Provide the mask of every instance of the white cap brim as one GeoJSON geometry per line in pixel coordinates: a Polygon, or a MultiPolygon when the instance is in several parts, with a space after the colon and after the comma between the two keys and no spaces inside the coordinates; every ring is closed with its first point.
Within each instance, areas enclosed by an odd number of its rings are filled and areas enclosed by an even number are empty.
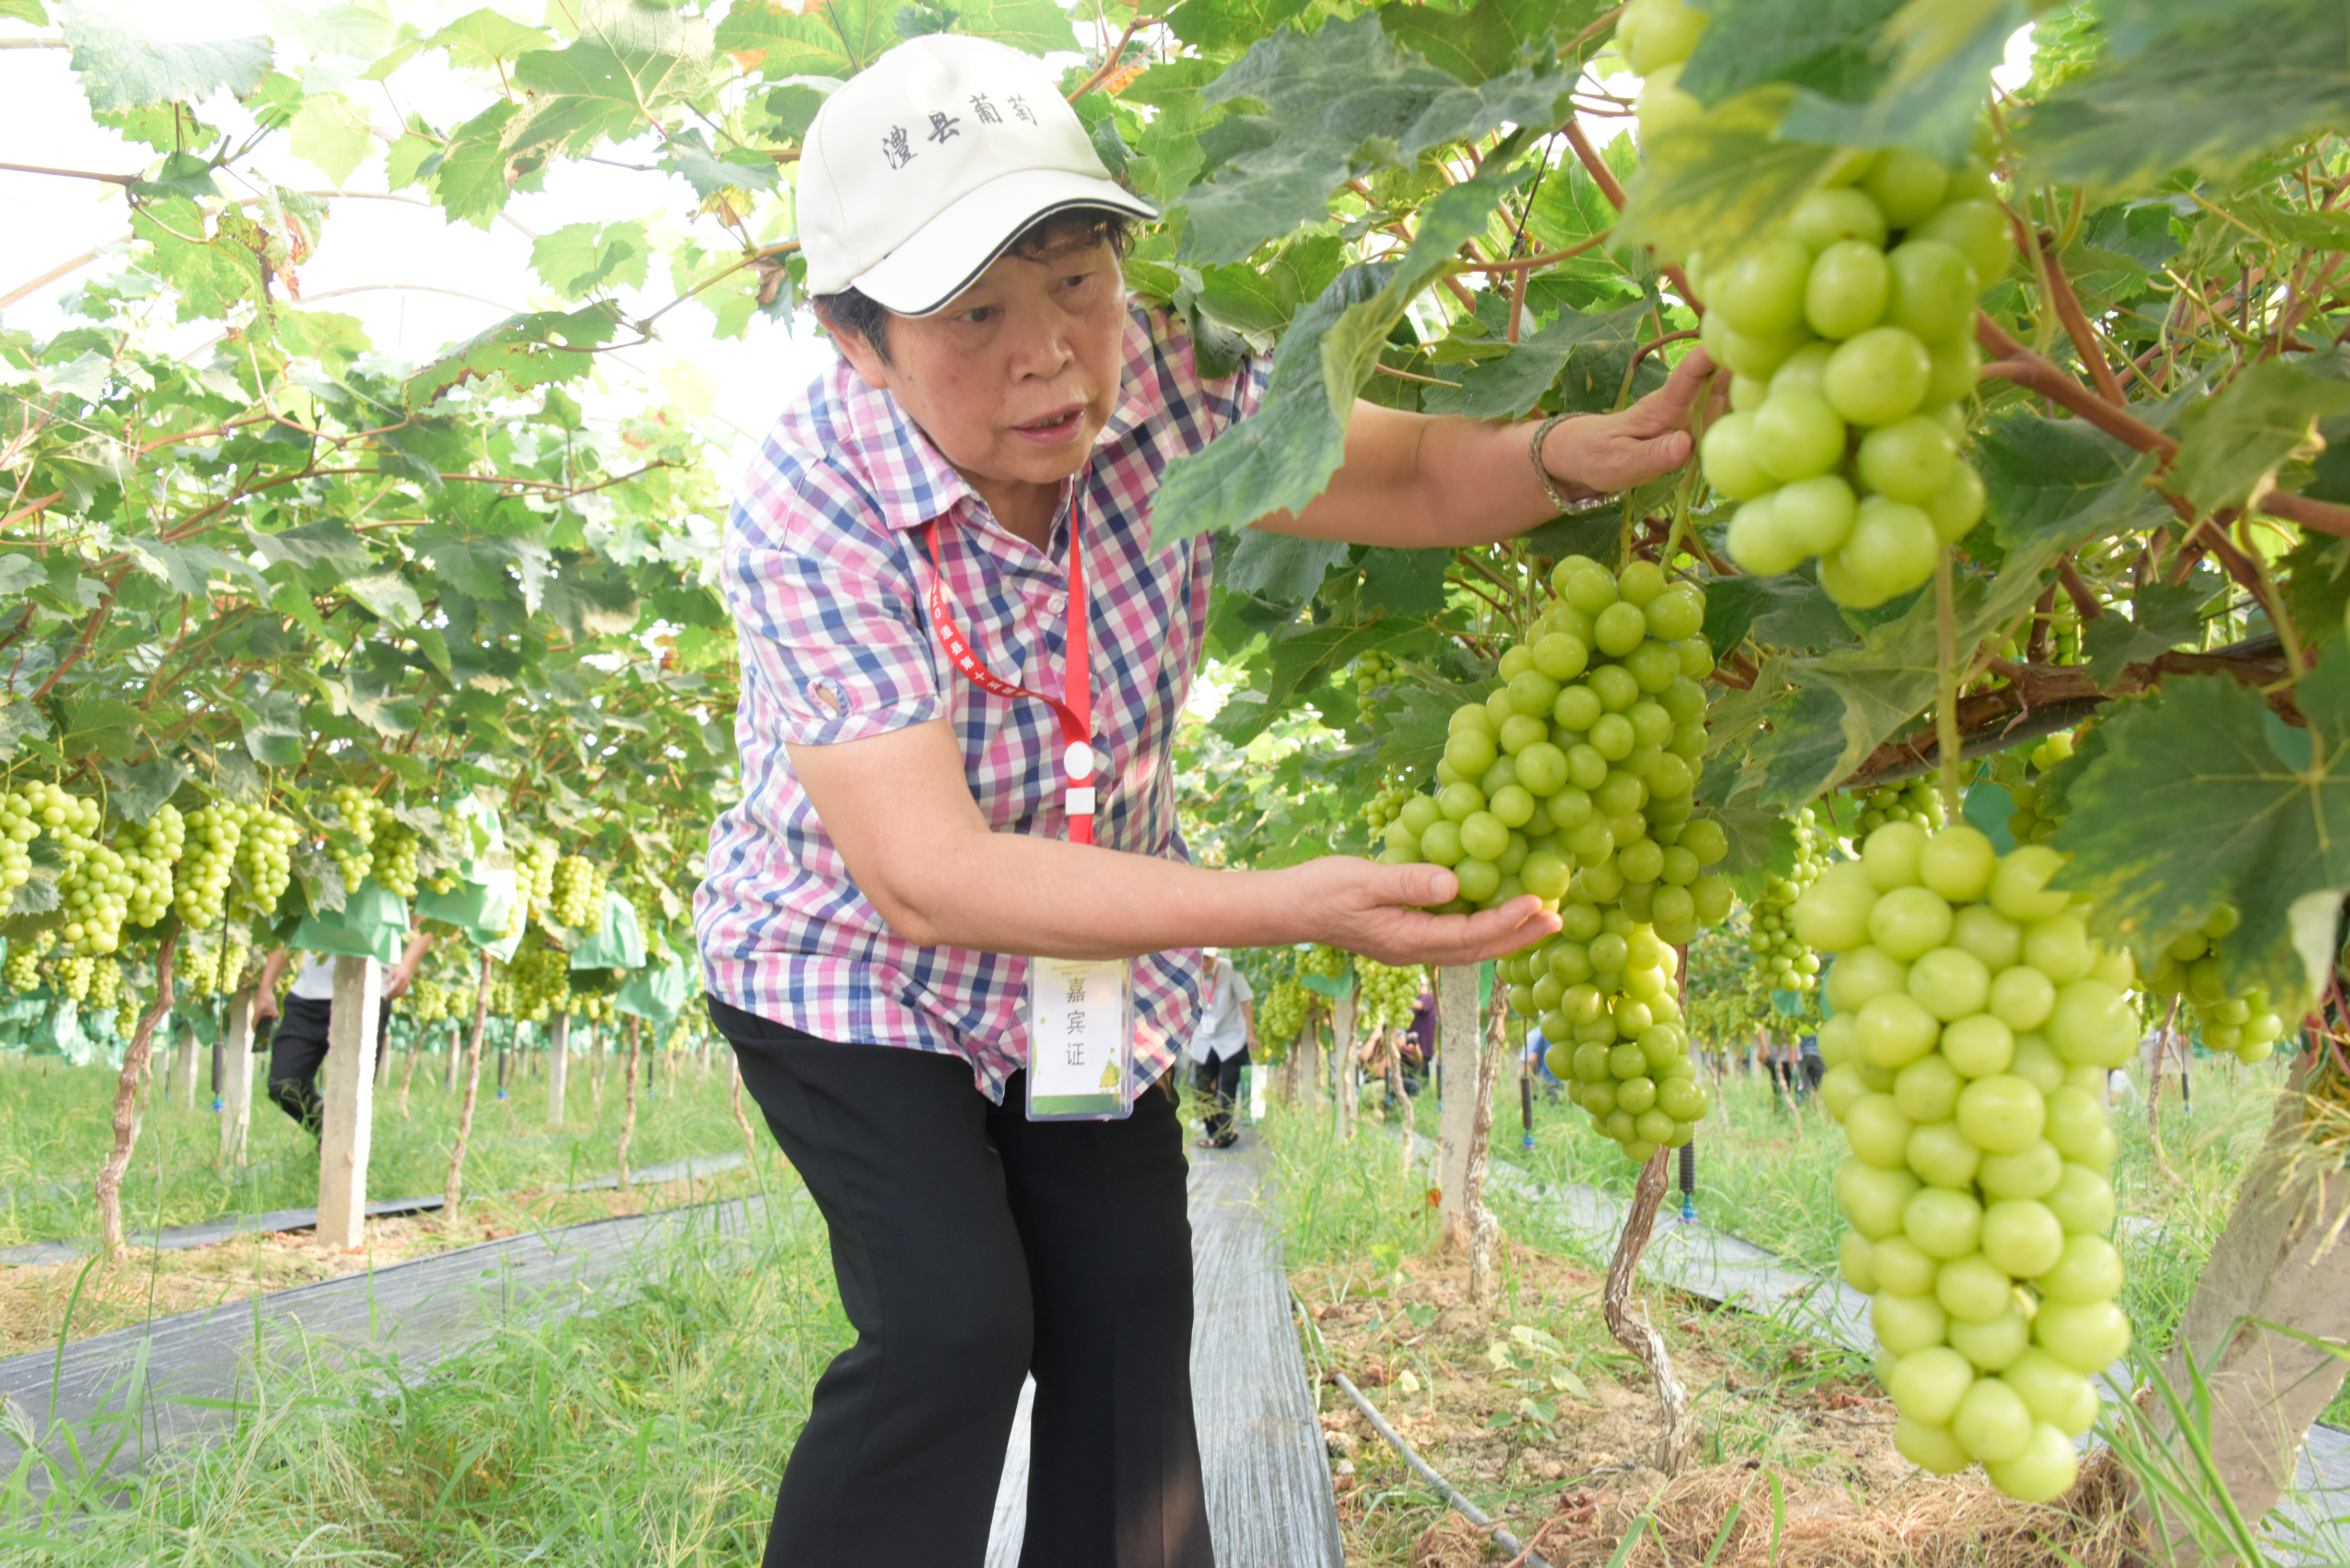
{"type": "Polygon", "coordinates": [[[976,188],[954,202],[884,258],[850,282],[851,286],[898,316],[923,317],[937,313],[966,289],[1035,222],[1054,213],[1077,207],[1105,207],[1148,220],[1159,216],[1155,206],[1108,180],[1056,169],[1026,169],[1008,173],[976,188]]]}

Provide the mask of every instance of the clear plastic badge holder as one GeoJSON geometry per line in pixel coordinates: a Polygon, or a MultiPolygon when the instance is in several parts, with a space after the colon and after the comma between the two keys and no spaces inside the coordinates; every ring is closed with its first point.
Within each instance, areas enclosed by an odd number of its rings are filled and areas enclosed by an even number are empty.
{"type": "Polygon", "coordinates": [[[1131,1115],[1134,1023],[1132,966],[1129,961],[1088,961],[1038,958],[1029,961],[1027,989],[1028,1054],[1026,1114],[1030,1120],[1124,1119],[1131,1115]]]}

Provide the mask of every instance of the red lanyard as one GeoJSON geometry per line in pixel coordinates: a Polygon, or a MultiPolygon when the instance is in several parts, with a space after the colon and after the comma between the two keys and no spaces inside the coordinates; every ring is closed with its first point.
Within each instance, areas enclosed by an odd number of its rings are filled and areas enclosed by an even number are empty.
{"type": "Polygon", "coordinates": [[[1065,698],[1059,699],[1003,681],[983,664],[951,617],[936,539],[937,519],[924,524],[924,542],[933,565],[933,578],[928,593],[928,606],[940,644],[958,670],[982,690],[1004,698],[1032,697],[1048,703],[1059,720],[1065,742],[1063,762],[1067,779],[1065,803],[1072,843],[1090,845],[1094,842],[1095,790],[1089,783],[1094,770],[1089,674],[1089,618],[1086,603],[1078,511],[1074,496],[1069,515],[1068,618],[1065,641],[1065,698]]]}

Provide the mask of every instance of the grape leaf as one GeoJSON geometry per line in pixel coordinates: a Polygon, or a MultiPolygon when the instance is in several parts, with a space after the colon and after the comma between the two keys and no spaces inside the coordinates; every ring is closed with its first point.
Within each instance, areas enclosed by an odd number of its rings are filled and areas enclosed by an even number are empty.
{"type": "Polygon", "coordinates": [[[1617,231],[1624,240],[1652,246],[1662,255],[1685,255],[1700,251],[1718,255],[1735,255],[1778,221],[1817,184],[1842,154],[1834,145],[1781,140],[1775,132],[1794,89],[1773,86],[1742,95],[1653,137],[1627,188],[1627,203],[1617,231]]]}
{"type": "Polygon", "coordinates": [[[592,349],[609,341],[617,326],[614,311],[592,305],[574,312],[528,312],[511,317],[411,375],[401,388],[406,405],[412,411],[422,410],[450,389],[475,377],[502,376],[517,389],[582,376],[592,367],[592,349]]]}
{"type": "Polygon", "coordinates": [[[2350,383],[2315,376],[2288,359],[2265,359],[2249,366],[2209,402],[2195,408],[2183,421],[2187,429],[2170,466],[2168,485],[2205,514],[2245,502],[2256,488],[2265,485],[2286,459],[2316,442],[2318,420],[2350,411],[2350,383]]]}
{"type": "Polygon", "coordinates": [[[834,0],[806,11],[789,11],[774,0],[744,0],[730,6],[714,29],[714,47],[732,56],[744,69],[772,80],[795,76],[851,78],[900,39],[894,20],[900,0],[834,0]]]}
{"type": "Polygon", "coordinates": [[[1808,88],[1829,99],[1853,102],[1866,101],[1884,81],[1887,68],[1872,46],[1884,21],[1901,8],[1907,0],[1712,0],[1705,8],[1711,19],[1678,78],[1678,85],[1711,108],[1769,83],[1785,83],[1808,88]]]}
{"type": "Polygon", "coordinates": [[[1179,40],[1205,53],[1236,50],[1256,42],[1308,9],[1312,0],[1184,0],[1168,13],[1169,26],[1179,40]]]}
{"type": "Polygon", "coordinates": [[[339,93],[321,93],[307,98],[289,127],[289,147],[296,156],[305,159],[326,174],[330,184],[341,186],[366,159],[374,145],[368,112],[339,93]]]}
{"type": "Polygon", "coordinates": [[[1362,562],[1363,577],[1361,603],[1367,609],[1425,617],[1441,613],[1447,603],[1446,572],[1453,556],[1448,548],[1416,549],[1375,547],[1368,550],[1362,562]]]}
{"type": "Polygon", "coordinates": [[[425,47],[444,49],[452,66],[496,72],[525,53],[552,47],[556,42],[548,34],[512,20],[495,10],[486,7],[470,12],[442,27],[425,41],[425,47]]]}
{"type": "Polygon", "coordinates": [[[1436,5],[1391,3],[1378,8],[1382,26],[1397,42],[1471,86],[1503,76],[1521,63],[1527,47],[1555,35],[1562,39],[1578,35],[1607,8],[1599,0],[1479,0],[1456,14],[1436,5]]]}
{"type": "Polygon", "coordinates": [[[2072,857],[2057,885],[2093,895],[2092,928],[2106,940],[2126,943],[2146,969],[2164,946],[2197,925],[2224,900],[2236,904],[2243,922],[2220,949],[2223,971],[2231,990],[2260,984],[2277,999],[2324,987],[2331,976],[2332,912],[2350,886],[2350,659],[2324,659],[2293,689],[2309,729],[2296,732],[2280,724],[2260,694],[2219,675],[2168,680],[2157,693],[2120,706],[2097,726],[2103,750],[2068,783],[2065,816],[2053,844],[2072,857]],[[2327,911],[2323,968],[2313,969],[2295,952],[2295,909],[2306,898],[2327,911]]]}
{"type": "Polygon", "coordinates": [[[1337,670],[1366,652],[1426,643],[1430,634],[1430,622],[1412,618],[1384,617],[1367,621],[1312,626],[1295,624],[1272,640],[1264,668],[1266,684],[1261,702],[1229,704],[1211,726],[1233,744],[1245,744],[1337,670]]]}
{"type": "Polygon", "coordinates": [[[2200,609],[2221,587],[2218,574],[2200,568],[2185,583],[2176,586],[2158,582],[2137,588],[2126,618],[2112,610],[2083,627],[2083,645],[2089,680],[2101,689],[2109,688],[2128,664],[2150,660],[2176,647],[2196,641],[2200,623],[2200,609]]]}
{"type": "Polygon", "coordinates": [[[643,130],[659,128],[652,112],[697,87],[698,68],[675,55],[617,49],[599,41],[584,41],[558,50],[534,50],[517,57],[512,68],[515,83],[538,98],[526,123],[511,140],[515,152],[557,150],[573,156],[585,156],[604,140],[623,140],[643,130]]]}
{"type": "Polygon", "coordinates": [[[1803,86],[1778,130],[1782,139],[1869,147],[1909,146],[1952,164],[1967,152],[1988,91],[1991,70],[2003,59],[2007,39],[2031,18],[2022,0],[1976,6],[1980,14],[1950,47],[1929,52],[1916,36],[1895,59],[1888,79],[1866,102],[1854,102],[1803,86]]]}
{"type": "Polygon", "coordinates": [[[0,761],[5,761],[14,755],[25,739],[46,740],[50,734],[49,722],[37,706],[29,701],[0,701],[0,761]]]}
{"type": "Polygon", "coordinates": [[[1345,542],[1314,540],[1253,528],[1243,530],[1228,561],[1220,561],[1219,576],[1229,587],[1265,599],[1301,605],[1315,597],[1327,568],[1345,560],[1350,548],[1345,542]]]}
{"type": "Polygon", "coordinates": [[[576,301],[600,287],[636,287],[643,286],[652,248],[642,223],[629,221],[608,224],[580,223],[568,224],[536,238],[532,245],[532,265],[542,279],[567,299],[576,301]]]}
{"type": "Polygon", "coordinates": [[[1605,382],[1606,406],[1612,406],[1622,381],[1624,362],[1639,344],[1642,325],[1656,302],[1650,296],[1615,310],[1593,314],[1566,310],[1502,354],[1482,359],[1459,372],[1459,389],[1430,389],[1423,395],[1423,410],[1482,419],[1521,417],[1534,408],[1571,367],[1581,372],[1577,390],[1588,392],[1605,382]]]}
{"type": "Polygon", "coordinates": [[[167,757],[156,757],[140,765],[107,764],[102,770],[110,785],[108,802],[109,812],[135,823],[144,823],[174,794],[188,774],[177,761],[167,757]]]}
{"type": "MultiPolygon", "coordinates": [[[[418,177],[430,174],[435,194],[449,216],[486,229],[505,202],[511,182],[507,147],[510,130],[520,107],[503,97],[455,129],[436,153],[428,150],[412,164],[418,177]]],[[[393,143],[393,176],[408,164],[401,153],[430,147],[430,141],[413,126],[393,143]]]]}
{"type": "Polygon", "coordinates": [[[1553,67],[1524,67],[1473,88],[1393,44],[1371,12],[1302,36],[1286,27],[1256,44],[1202,92],[1206,102],[1253,100],[1263,105],[1274,130],[1270,144],[1241,152],[1203,184],[1192,186],[1177,202],[1186,218],[1178,254],[1206,262],[1237,262],[1266,240],[1326,217],[1329,194],[1350,178],[1382,167],[1410,166],[1424,151],[1454,140],[1479,138],[1506,123],[1542,132],[1557,125],[1567,109],[1568,78],[1553,67]]]}
{"type": "Polygon", "coordinates": [[[0,0],[0,17],[26,22],[37,28],[45,28],[49,25],[43,0],[0,0]]]}
{"type": "MultiPolygon", "coordinates": [[[[1786,735],[1756,745],[1756,762],[1762,768],[1762,798],[1768,804],[1792,808],[1805,803],[1846,778],[1876,749],[1928,708],[1937,690],[1939,632],[1934,597],[1922,593],[1906,613],[1872,628],[1858,646],[1794,661],[1790,669],[1805,698],[1794,705],[1786,735]],[[1825,721],[1831,717],[1841,744],[1831,749],[1825,721]]],[[[1987,638],[2003,630],[2040,594],[2043,576],[2069,545],[2062,538],[2043,538],[2029,548],[2011,553],[1995,578],[1966,577],[1954,587],[1956,645],[1962,658],[1987,638]]],[[[1774,732],[1782,728],[1778,712],[1773,712],[1774,732]]]]}
{"type": "Polygon", "coordinates": [[[1986,487],[1986,518],[2000,546],[2009,552],[2031,547],[2045,538],[2061,537],[2072,543],[2149,523],[2167,510],[2147,487],[2154,461],[2079,419],[2044,419],[2023,407],[1996,414],[1978,433],[1972,455],[1986,487]]]}
{"type": "Polygon", "coordinates": [[[2174,6],[2160,21],[2168,27],[2137,51],[2063,84],[2040,101],[2018,127],[2017,137],[2033,179],[2083,185],[2094,195],[2149,187],[2175,170],[2192,164],[2204,181],[2224,175],[2268,149],[2350,120],[2350,12],[2334,0],[2265,0],[2251,5],[2174,6]]]}
{"type": "Polygon", "coordinates": [[[267,36],[255,36],[201,42],[166,42],[151,36],[151,29],[120,0],[76,0],[65,9],[62,26],[73,70],[79,76],[93,111],[105,112],[127,110],[166,100],[197,100],[224,87],[240,99],[258,90],[270,65],[274,47],[267,36]]]}
{"type": "Polygon", "coordinates": [[[723,155],[713,154],[706,136],[697,129],[689,129],[671,136],[664,150],[664,166],[687,180],[698,195],[705,200],[730,187],[774,191],[781,178],[774,160],[748,149],[733,149],[723,155]]]}

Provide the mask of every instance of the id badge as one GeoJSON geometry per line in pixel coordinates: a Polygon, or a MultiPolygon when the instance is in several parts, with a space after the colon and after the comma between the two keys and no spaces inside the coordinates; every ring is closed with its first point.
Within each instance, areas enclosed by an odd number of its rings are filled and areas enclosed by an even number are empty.
{"type": "Polygon", "coordinates": [[[1031,1121],[1067,1119],[1124,1119],[1131,1114],[1134,1021],[1131,961],[1090,961],[1037,958],[1029,961],[1027,987],[1028,1056],[1026,1076],[1026,1115],[1031,1121]]]}

